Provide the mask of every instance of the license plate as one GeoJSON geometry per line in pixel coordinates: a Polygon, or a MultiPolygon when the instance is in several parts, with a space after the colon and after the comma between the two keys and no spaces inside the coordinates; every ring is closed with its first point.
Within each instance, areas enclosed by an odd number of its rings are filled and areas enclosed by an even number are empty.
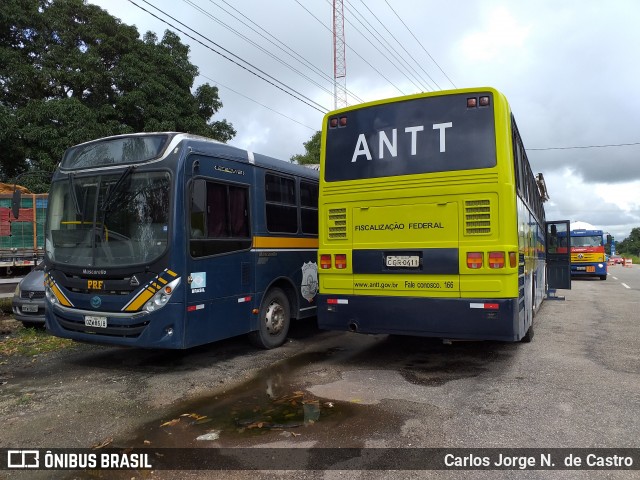
{"type": "Polygon", "coordinates": [[[585,267],[581,267],[579,266],[575,268],[577,269],[575,270],[580,271],[585,271],[585,267]]]}
{"type": "Polygon", "coordinates": [[[36,305],[28,304],[24,304],[26,305],[22,305],[21,310],[26,313],[37,313],[38,311],[38,306],[36,305]]]}
{"type": "Polygon", "coordinates": [[[85,316],[85,326],[104,328],[108,327],[107,326],[107,319],[106,317],[94,316],[85,316]]]}
{"type": "Polygon", "coordinates": [[[587,272],[595,272],[595,267],[593,266],[587,266],[586,269],[587,272]]]}
{"type": "Polygon", "coordinates": [[[419,267],[419,256],[409,255],[390,255],[386,257],[386,267],[407,267],[414,268],[419,267]]]}

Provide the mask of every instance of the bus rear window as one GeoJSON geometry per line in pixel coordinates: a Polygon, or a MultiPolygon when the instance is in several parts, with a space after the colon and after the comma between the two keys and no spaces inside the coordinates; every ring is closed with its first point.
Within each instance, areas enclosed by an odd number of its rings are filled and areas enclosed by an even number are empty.
{"type": "Polygon", "coordinates": [[[67,150],[60,165],[61,169],[75,169],[92,168],[100,166],[139,163],[151,160],[160,156],[164,150],[169,138],[165,133],[157,135],[131,136],[111,138],[80,145],[67,150]]]}
{"type": "Polygon", "coordinates": [[[426,97],[378,105],[342,113],[338,122],[328,120],[325,153],[324,173],[326,182],[439,172],[488,168],[496,166],[496,155],[493,99],[491,93],[470,93],[464,94],[426,97]],[[468,106],[468,97],[488,98],[488,106],[479,101],[472,107],[468,106]]]}

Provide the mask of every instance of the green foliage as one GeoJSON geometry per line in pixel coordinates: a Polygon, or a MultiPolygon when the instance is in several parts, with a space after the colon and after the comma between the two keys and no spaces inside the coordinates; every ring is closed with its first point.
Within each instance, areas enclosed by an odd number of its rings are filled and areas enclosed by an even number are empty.
{"type": "Polygon", "coordinates": [[[320,164],[321,138],[321,131],[317,131],[311,138],[309,141],[303,144],[306,153],[293,155],[290,160],[294,163],[301,164],[299,165],[308,164],[320,164]]]}
{"type": "MultiPolygon", "coordinates": [[[[189,62],[189,47],[183,44],[175,33],[167,30],[161,40],[150,31],[141,39],[136,28],[122,23],[97,6],[86,4],[84,0],[3,0],[0,4],[0,179],[6,181],[20,173],[31,170],[53,171],[66,148],[78,143],[109,135],[146,131],[181,131],[227,141],[237,133],[226,120],[216,121],[210,120],[222,106],[216,88],[205,83],[191,93],[198,68],[189,62]]],[[[32,180],[37,192],[47,188],[46,182],[32,180]]]]}
{"type": "Polygon", "coordinates": [[[625,254],[632,255],[640,255],[640,227],[632,228],[630,235],[622,241],[616,243],[616,252],[621,255],[625,254]]]}
{"type": "Polygon", "coordinates": [[[0,356],[10,356],[14,355],[27,356],[33,356],[41,354],[75,347],[76,345],[72,340],[59,338],[51,335],[41,328],[26,328],[21,326],[15,333],[5,338],[0,343],[0,356]]]}

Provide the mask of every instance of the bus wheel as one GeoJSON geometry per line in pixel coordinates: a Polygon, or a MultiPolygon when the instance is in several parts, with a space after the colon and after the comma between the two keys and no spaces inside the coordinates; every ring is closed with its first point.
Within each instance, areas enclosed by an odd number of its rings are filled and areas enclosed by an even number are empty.
{"type": "Polygon", "coordinates": [[[522,337],[521,342],[525,343],[529,343],[532,341],[534,334],[534,332],[533,323],[529,328],[524,336],[522,337]]]}
{"type": "Polygon", "coordinates": [[[249,339],[256,347],[267,349],[271,349],[279,346],[283,344],[288,333],[290,322],[290,308],[288,299],[285,293],[279,288],[274,288],[267,293],[263,299],[259,314],[259,321],[258,330],[249,334],[249,339]]]}
{"type": "Polygon", "coordinates": [[[600,280],[607,280],[607,275],[601,275],[600,278],[600,280]]]}

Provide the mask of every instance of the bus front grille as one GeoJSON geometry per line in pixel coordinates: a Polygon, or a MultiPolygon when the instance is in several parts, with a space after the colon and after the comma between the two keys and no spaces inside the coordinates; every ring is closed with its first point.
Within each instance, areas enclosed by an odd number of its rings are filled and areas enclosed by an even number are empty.
{"type": "Polygon", "coordinates": [[[148,320],[133,324],[114,324],[113,320],[109,319],[109,324],[107,328],[93,327],[85,326],[83,321],[67,319],[56,316],[59,323],[62,328],[69,331],[94,334],[98,334],[101,336],[106,336],[128,338],[135,338],[139,336],[149,324],[148,320]]]}
{"type": "Polygon", "coordinates": [[[491,201],[487,199],[485,200],[469,200],[465,201],[465,235],[491,235],[491,201]]]}

